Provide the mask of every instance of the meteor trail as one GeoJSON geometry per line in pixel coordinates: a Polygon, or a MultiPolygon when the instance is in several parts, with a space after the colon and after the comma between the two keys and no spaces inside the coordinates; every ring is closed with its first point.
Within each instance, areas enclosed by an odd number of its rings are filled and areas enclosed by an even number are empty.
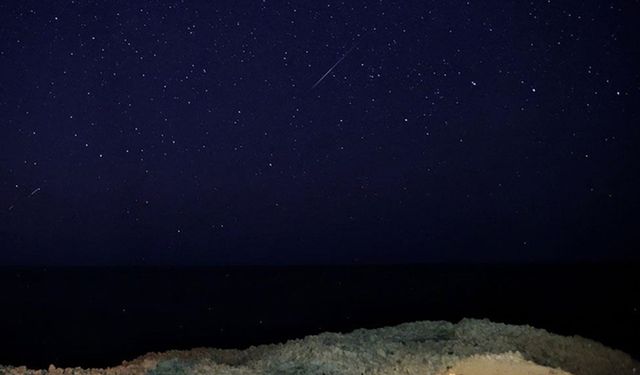
{"type": "Polygon", "coordinates": [[[328,74],[343,60],[355,47],[355,45],[354,45],[336,62],[332,65],[326,73],[320,77],[320,79],[310,88],[313,89],[319,85],[328,74]]]}
{"type": "MultiPolygon", "coordinates": [[[[27,199],[33,196],[41,190],[41,189],[42,188],[38,187],[32,191],[27,197],[22,199],[22,200],[27,199]]],[[[8,211],[12,211],[20,201],[20,200],[16,201],[14,203],[8,207],[8,211]]]]}

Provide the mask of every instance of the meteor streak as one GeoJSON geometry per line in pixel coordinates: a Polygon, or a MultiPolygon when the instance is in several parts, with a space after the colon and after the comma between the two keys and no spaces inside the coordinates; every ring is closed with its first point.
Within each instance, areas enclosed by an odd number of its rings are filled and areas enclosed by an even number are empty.
{"type": "Polygon", "coordinates": [[[320,77],[320,79],[310,88],[313,89],[319,85],[324,79],[327,75],[331,73],[331,72],[340,62],[344,60],[344,58],[355,48],[355,44],[336,62],[332,65],[326,73],[320,77]]]}

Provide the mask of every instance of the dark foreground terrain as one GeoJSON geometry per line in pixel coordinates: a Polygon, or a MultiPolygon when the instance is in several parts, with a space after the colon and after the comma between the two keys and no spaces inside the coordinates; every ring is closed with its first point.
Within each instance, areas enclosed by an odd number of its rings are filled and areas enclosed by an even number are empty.
{"type": "Polygon", "coordinates": [[[150,352],[199,347],[224,348],[244,348],[253,345],[281,342],[323,332],[346,332],[361,328],[374,328],[415,321],[459,321],[464,318],[487,318],[495,322],[531,326],[564,336],[579,335],[640,358],[640,346],[637,340],[640,329],[640,268],[636,265],[499,265],[461,265],[330,267],[131,268],[0,268],[0,364],[45,369],[52,363],[59,367],[109,367],[150,352]]]}
{"type": "Polygon", "coordinates": [[[464,319],[458,323],[423,321],[370,330],[361,329],[345,334],[331,333],[309,336],[301,340],[291,340],[283,344],[253,346],[245,350],[205,348],[149,354],[106,369],[59,368],[51,364],[47,369],[34,369],[0,366],[0,373],[10,375],[189,375],[197,374],[222,375],[462,375],[635,375],[640,368],[640,364],[623,352],[608,348],[596,342],[576,336],[564,337],[527,326],[506,325],[485,320],[464,319]]]}

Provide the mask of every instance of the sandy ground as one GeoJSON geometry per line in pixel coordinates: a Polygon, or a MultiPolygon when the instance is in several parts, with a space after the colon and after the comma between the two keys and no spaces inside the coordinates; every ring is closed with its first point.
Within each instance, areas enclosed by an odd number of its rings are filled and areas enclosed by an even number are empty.
{"type": "Polygon", "coordinates": [[[459,361],[450,368],[441,373],[441,375],[537,375],[572,375],[562,370],[539,365],[529,361],[524,360],[520,354],[508,353],[495,355],[490,354],[486,355],[475,355],[459,361]]]}
{"type": "Polygon", "coordinates": [[[599,375],[640,374],[640,364],[625,353],[608,348],[596,342],[578,336],[564,337],[527,326],[506,325],[485,320],[464,319],[456,324],[441,321],[406,323],[399,326],[368,330],[361,329],[347,334],[325,333],[279,344],[255,346],[243,350],[199,348],[188,351],[170,351],[163,353],[151,353],[119,366],[104,369],[58,368],[52,365],[47,370],[34,370],[23,367],[0,367],[0,374],[75,374],[79,375],[92,374],[114,375],[119,374],[208,374],[231,375],[287,375],[300,374],[335,375],[379,375],[384,374],[437,375],[599,375]]]}

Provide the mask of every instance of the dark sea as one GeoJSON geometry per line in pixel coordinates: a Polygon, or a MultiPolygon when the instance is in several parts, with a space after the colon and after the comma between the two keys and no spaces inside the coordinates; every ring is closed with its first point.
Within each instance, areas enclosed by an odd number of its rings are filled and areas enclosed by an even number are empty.
{"type": "Polygon", "coordinates": [[[456,322],[463,318],[487,318],[495,322],[528,325],[562,335],[578,335],[595,340],[640,359],[640,264],[502,265],[448,265],[381,266],[159,268],[0,268],[0,364],[44,369],[53,362],[58,367],[98,367],[113,366],[149,352],[199,347],[244,348],[253,345],[281,342],[327,331],[346,332],[360,328],[374,328],[421,320],[444,320],[456,322]]]}

